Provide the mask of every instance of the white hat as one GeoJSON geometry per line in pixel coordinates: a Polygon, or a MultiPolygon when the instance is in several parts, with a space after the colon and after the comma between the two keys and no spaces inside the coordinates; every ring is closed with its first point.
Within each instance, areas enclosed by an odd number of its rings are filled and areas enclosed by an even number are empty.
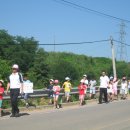
{"type": "Polygon", "coordinates": [[[87,77],[86,73],[85,75],[84,73],[83,77],[87,77]]]}
{"type": "Polygon", "coordinates": [[[0,81],[3,85],[4,81],[2,80],[0,80],[0,81]]]}
{"type": "Polygon", "coordinates": [[[52,80],[51,78],[50,81],[54,82],[53,78],[52,80]]]}
{"type": "Polygon", "coordinates": [[[68,77],[66,77],[65,80],[67,80],[67,81],[71,79],[68,77]]]}
{"type": "Polygon", "coordinates": [[[16,64],[15,63],[12,67],[12,68],[19,69],[19,66],[16,64]]]}

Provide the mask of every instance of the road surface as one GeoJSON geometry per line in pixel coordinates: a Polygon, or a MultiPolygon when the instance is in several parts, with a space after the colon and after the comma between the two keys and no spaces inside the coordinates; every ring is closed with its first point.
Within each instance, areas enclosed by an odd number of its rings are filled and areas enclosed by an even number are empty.
{"type": "Polygon", "coordinates": [[[46,110],[34,112],[22,113],[21,117],[15,118],[10,118],[9,116],[5,116],[1,118],[0,119],[0,130],[130,130],[130,101],[126,100],[128,101],[123,101],[113,102],[108,104],[104,104],[98,105],[100,104],[87,105],[82,107],[78,106],[68,108],[64,108],[59,110],[46,110]]]}

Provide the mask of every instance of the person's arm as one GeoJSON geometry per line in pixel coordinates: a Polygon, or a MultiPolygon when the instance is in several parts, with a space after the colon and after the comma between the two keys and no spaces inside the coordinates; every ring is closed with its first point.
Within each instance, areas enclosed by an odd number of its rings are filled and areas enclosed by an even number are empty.
{"type": "Polygon", "coordinates": [[[6,95],[7,95],[10,87],[10,83],[7,84],[6,95]]]}
{"type": "Polygon", "coordinates": [[[65,83],[63,83],[62,88],[63,89],[64,89],[65,83]]]}
{"type": "Polygon", "coordinates": [[[23,93],[23,83],[21,83],[21,93],[23,93]]]}

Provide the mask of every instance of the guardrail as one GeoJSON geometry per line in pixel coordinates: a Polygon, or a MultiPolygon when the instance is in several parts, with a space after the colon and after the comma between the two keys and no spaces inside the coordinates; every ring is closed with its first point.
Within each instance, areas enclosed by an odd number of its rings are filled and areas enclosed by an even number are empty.
{"type": "MultiPolygon", "coordinates": [[[[48,97],[49,91],[45,89],[37,89],[39,90],[34,90],[34,92],[30,94],[29,93],[29,98],[33,98],[44,97],[48,97]]],[[[78,88],[74,88],[72,89],[71,90],[70,95],[78,94],[79,92],[78,93],[78,88]]],[[[5,100],[9,100],[10,98],[9,94],[7,95],[4,94],[3,99],[5,100]]],[[[64,96],[64,92],[65,91],[61,90],[60,95],[64,96]]],[[[99,88],[98,90],[99,87],[96,87],[96,95],[99,91],[99,88]]],[[[18,98],[21,99],[23,98],[20,94],[18,98]]],[[[87,93],[89,93],[89,87],[87,90],[87,93]]],[[[120,90],[121,89],[118,89],[118,94],[120,90]]]]}

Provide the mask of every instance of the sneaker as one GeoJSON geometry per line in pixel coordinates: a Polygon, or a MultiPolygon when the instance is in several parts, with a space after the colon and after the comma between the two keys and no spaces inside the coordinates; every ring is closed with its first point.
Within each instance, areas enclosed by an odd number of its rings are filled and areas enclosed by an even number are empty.
{"type": "Polygon", "coordinates": [[[30,107],[29,106],[28,102],[27,104],[26,102],[26,108],[30,107]]]}
{"type": "Polygon", "coordinates": [[[2,117],[2,112],[0,112],[0,117],[2,117]]]}
{"type": "Polygon", "coordinates": [[[17,114],[16,112],[15,117],[19,117],[20,116],[18,112],[17,114]]]}
{"type": "Polygon", "coordinates": [[[10,116],[11,117],[15,117],[15,114],[12,113],[10,116]]]}

